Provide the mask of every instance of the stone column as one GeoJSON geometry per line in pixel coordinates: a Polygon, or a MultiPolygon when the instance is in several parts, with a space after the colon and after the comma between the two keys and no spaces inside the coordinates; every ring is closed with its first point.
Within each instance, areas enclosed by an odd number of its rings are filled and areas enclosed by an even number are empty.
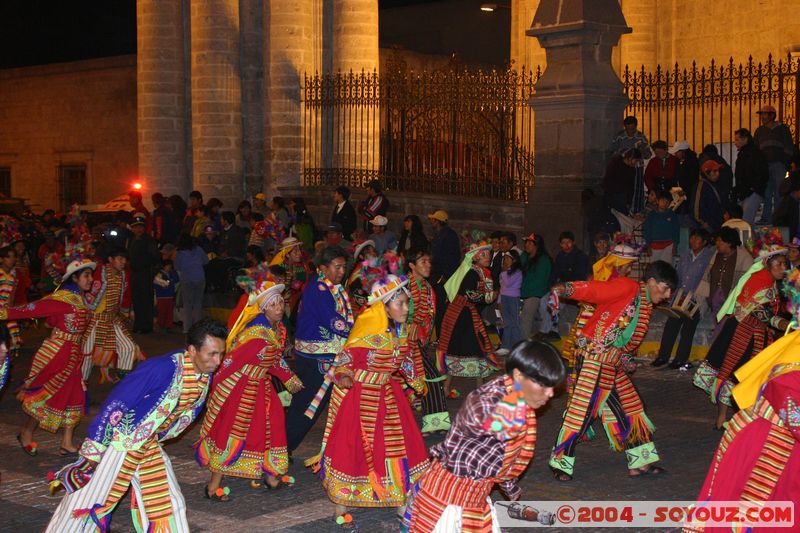
{"type": "MultiPolygon", "coordinates": [[[[356,79],[363,74],[359,92],[362,96],[361,101],[377,95],[373,75],[379,68],[379,27],[378,0],[332,0],[332,70],[348,79],[351,75],[356,79]]],[[[347,175],[354,177],[356,181],[366,182],[375,177],[379,166],[379,110],[377,105],[352,105],[333,116],[333,130],[340,133],[334,136],[333,157],[333,167],[347,170],[347,175]]],[[[372,98],[373,102],[377,102],[377,98],[372,98]]],[[[347,81],[351,86],[353,82],[347,81]]]]}
{"type": "Polygon", "coordinates": [[[222,200],[225,210],[234,209],[242,197],[243,172],[240,57],[239,0],[191,0],[191,83],[192,95],[191,110],[192,118],[193,188],[202,192],[205,198],[216,197],[222,200]]]}
{"type": "Polygon", "coordinates": [[[243,183],[243,198],[250,197],[263,189],[264,171],[264,72],[263,52],[264,34],[263,5],[262,0],[240,0],[241,18],[241,36],[242,119],[243,183]]]}
{"type": "Polygon", "coordinates": [[[144,183],[146,195],[159,192],[165,195],[178,194],[185,196],[189,192],[190,181],[187,169],[184,52],[184,33],[182,1],[137,0],[137,112],[139,175],[144,183]]]}
{"type": "Polygon", "coordinates": [[[573,230],[581,244],[584,231],[581,207],[581,192],[598,184],[603,175],[608,147],[619,126],[627,101],[620,81],[610,65],[611,50],[622,34],[629,31],[617,0],[542,0],[527,35],[537,38],[547,52],[547,68],[537,84],[532,103],[535,119],[535,173],[534,186],[530,188],[526,217],[526,231],[542,232],[551,249],[556,246],[558,234],[564,230],[573,230]]]}
{"type": "Polygon", "coordinates": [[[264,143],[265,176],[264,187],[267,194],[276,194],[279,187],[298,186],[301,182],[303,146],[303,117],[300,98],[304,74],[313,75],[318,68],[321,52],[314,48],[314,31],[315,13],[321,9],[320,0],[264,0],[265,42],[264,56],[265,70],[265,85],[264,98],[265,120],[264,143]]]}
{"type": "Polygon", "coordinates": [[[511,0],[511,27],[510,50],[510,58],[514,63],[516,69],[523,67],[535,71],[537,66],[544,69],[546,65],[546,58],[544,50],[536,39],[530,38],[525,34],[541,0],[511,0]]]}

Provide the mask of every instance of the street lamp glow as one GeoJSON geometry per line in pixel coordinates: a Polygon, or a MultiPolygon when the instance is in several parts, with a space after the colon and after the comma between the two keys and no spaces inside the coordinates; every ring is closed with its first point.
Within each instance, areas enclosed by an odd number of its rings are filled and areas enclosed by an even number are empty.
{"type": "Polygon", "coordinates": [[[480,6],[480,10],[486,12],[492,12],[496,10],[497,8],[497,4],[495,3],[484,3],[480,6]]]}
{"type": "Polygon", "coordinates": [[[138,191],[142,189],[143,185],[139,182],[135,182],[134,184],[133,182],[133,189],[138,191]]]}

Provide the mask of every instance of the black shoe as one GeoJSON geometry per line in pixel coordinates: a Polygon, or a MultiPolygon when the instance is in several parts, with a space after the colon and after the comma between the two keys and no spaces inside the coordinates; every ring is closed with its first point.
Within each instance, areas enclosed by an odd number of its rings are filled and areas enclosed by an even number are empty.
{"type": "Polygon", "coordinates": [[[666,359],[656,358],[651,364],[651,366],[656,367],[660,367],[666,364],[667,364],[668,360],[666,359]]]}
{"type": "Polygon", "coordinates": [[[673,361],[667,366],[671,369],[677,369],[679,368],[684,364],[677,361],[673,361]]]}
{"type": "Polygon", "coordinates": [[[559,340],[562,338],[561,337],[559,333],[553,330],[546,334],[546,338],[553,340],[559,340]]]}

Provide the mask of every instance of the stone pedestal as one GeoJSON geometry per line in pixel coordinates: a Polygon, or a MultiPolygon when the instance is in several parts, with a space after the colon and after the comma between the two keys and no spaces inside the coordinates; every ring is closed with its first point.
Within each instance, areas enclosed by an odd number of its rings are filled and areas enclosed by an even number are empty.
{"type": "Polygon", "coordinates": [[[550,250],[556,250],[558,233],[565,230],[573,231],[581,244],[584,228],[581,206],[581,190],[597,186],[605,170],[607,149],[620,125],[627,102],[621,83],[611,66],[611,50],[622,34],[629,31],[617,0],[542,0],[527,35],[537,38],[546,50],[547,67],[536,86],[536,92],[531,102],[534,109],[535,127],[535,185],[529,190],[526,214],[526,232],[530,230],[542,233],[550,250]]]}
{"type": "Polygon", "coordinates": [[[166,195],[177,194],[185,195],[190,184],[187,168],[186,137],[186,120],[184,30],[182,2],[154,0],[138,0],[137,5],[137,111],[139,175],[145,185],[146,193],[160,192],[166,195]]]}
{"type": "Polygon", "coordinates": [[[193,170],[192,187],[202,192],[205,198],[216,197],[223,201],[224,209],[235,210],[243,194],[243,172],[240,59],[239,0],[191,0],[191,103],[193,170]]]}

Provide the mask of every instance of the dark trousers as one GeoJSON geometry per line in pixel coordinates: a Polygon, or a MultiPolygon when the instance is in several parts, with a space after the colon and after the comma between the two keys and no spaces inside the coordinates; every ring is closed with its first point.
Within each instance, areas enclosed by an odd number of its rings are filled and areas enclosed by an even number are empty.
{"type": "Polygon", "coordinates": [[[447,294],[444,287],[444,282],[432,284],[432,288],[435,294],[436,298],[435,321],[435,326],[437,334],[437,338],[441,336],[441,326],[447,306],[448,299],[447,298],[447,294]]]}
{"type": "Polygon", "coordinates": [[[307,418],[304,413],[314,398],[324,380],[324,375],[320,373],[318,361],[298,355],[295,359],[295,372],[303,384],[303,389],[292,396],[291,402],[286,415],[286,427],[287,447],[290,454],[298,447],[324,410],[329,401],[333,384],[327,390],[312,419],[307,418]]]}
{"type": "MultiPolygon", "coordinates": [[[[422,399],[423,412],[425,415],[446,412],[447,410],[443,386],[443,381],[427,381],[428,392],[422,399]]],[[[441,377],[434,363],[425,351],[424,347],[421,347],[422,351],[422,361],[424,369],[425,377],[428,380],[436,379],[441,377]]]]}
{"type": "Polygon", "coordinates": [[[154,294],[152,284],[153,275],[149,269],[144,271],[133,271],[131,274],[132,307],[135,315],[133,329],[142,332],[151,332],[153,329],[154,315],[154,294]]]}
{"type": "Polygon", "coordinates": [[[694,318],[676,318],[672,317],[668,318],[664,327],[660,348],[659,347],[658,359],[662,361],[669,361],[673,347],[678,336],[680,333],[680,339],[674,361],[674,364],[682,364],[687,362],[689,358],[695,332],[699,322],[699,313],[697,313],[694,318]]]}

